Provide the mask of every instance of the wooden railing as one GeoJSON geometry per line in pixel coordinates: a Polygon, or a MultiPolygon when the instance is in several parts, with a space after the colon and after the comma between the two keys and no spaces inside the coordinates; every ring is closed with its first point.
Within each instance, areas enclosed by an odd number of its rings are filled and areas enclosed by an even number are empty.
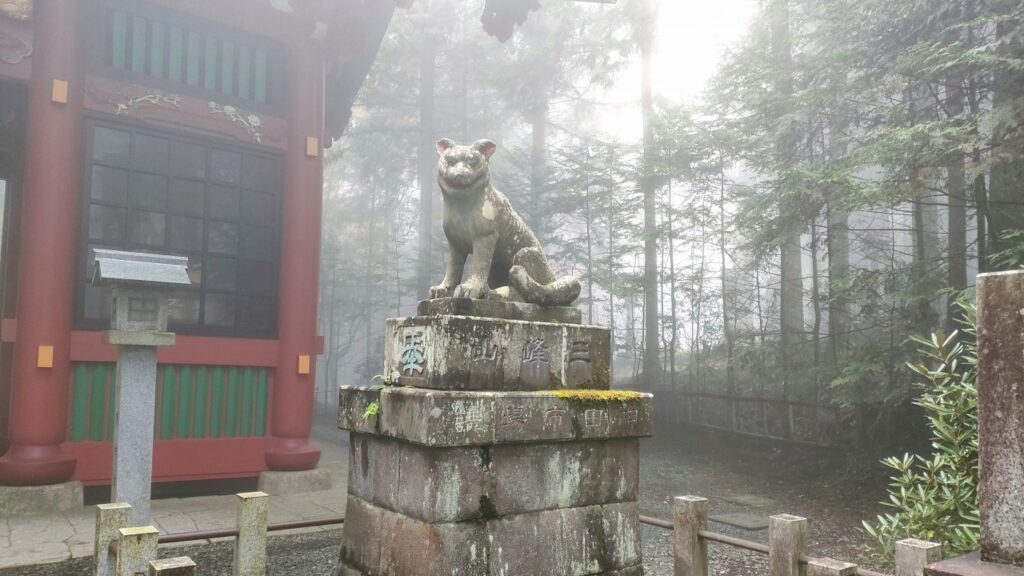
{"type": "Polygon", "coordinates": [[[732,395],[712,392],[655,390],[655,421],[663,425],[680,425],[685,424],[726,431],[742,435],[816,446],[833,446],[842,442],[842,410],[837,406],[794,400],[754,396],[732,395]]]}
{"type": "MultiPolygon", "coordinates": [[[[691,496],[673,498],[673,522],[641,515],[640,523],[673,530],[673,556],[675,576],[705,576],[709,575],[707,542],[715,542],[763,554],[769,557],[769,576],[875,576],[892,576],[860,567],[851,563],[829,558],[818,558],[807,555],[807,519],[786,514],[769,517],[768,545],[709,531],[707,527],[708,515],[708,499],[691,496]]],[[[896,543],[896,576],[923,576],[925,566],[941,560],[942,549],[940,544],[914,539],[905,539],[896,543]]]]}

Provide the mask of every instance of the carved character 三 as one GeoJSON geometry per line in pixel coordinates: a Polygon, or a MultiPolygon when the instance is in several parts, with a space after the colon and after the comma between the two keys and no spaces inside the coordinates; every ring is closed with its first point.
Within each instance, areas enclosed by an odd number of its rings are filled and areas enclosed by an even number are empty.
{"type": "Polygon", "coordinates": [[[511,206],[507,198],[490,184],[489,159],[497,147],[490,140],[480,140],[469,146],[459,146],[446,138],[436,144],[439,155],[438,179],[444,202],[443,227],[449,246],[446,272],[442,283],[430,289],[430,298],[496,298],[546,305],[569,306],[580,294],[580,282],[572,276],[555,277],[533,233],[511,206]],[[474,254],[468,277],[463,278],[468,254],[474,254]]]}

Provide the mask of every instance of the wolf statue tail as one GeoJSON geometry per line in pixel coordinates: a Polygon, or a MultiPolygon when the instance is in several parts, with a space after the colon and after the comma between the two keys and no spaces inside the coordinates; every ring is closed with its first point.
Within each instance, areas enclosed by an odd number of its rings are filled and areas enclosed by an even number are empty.
{"type": "Polygon", "coordinates": [[[524,248],[515,255],[509,278],[510,284],[522,297],[525,302],[541,305],[554,306],[566,306],[574,302],[581,292],[581,286],[578,280],[573,276],[554,277],[543,254],[539,248],[524,248]]]}

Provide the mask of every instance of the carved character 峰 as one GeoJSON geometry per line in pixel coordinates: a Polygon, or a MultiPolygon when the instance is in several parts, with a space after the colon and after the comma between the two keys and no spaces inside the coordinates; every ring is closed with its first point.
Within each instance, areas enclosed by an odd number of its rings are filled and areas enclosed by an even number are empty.
{"type": "Polygon", "coordinates": [[[572,276],[555,277],[533,233],[511,206],[506,196],[490,185],[489,160],[497,146],[489,140],[480,140],[468,146],[460,146],[448,139],[441,139],[436,146],[439,154],[438,179],[444,202],[443,227],[449,246],[446,274],[441,284],[430,289],[430,297],[483,298],[503,299],[545,305],[570,305],[580,294],[580,282],[572,276]],[[468,277],[462,279],[468,254],[474,254],[468,277]]]}

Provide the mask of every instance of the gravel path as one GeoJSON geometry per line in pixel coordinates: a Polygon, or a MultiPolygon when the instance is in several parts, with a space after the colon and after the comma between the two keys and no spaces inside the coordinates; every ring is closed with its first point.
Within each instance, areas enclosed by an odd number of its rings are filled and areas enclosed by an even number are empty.
{"type": "MultiPolygon", "coordinates": [[[[655,438],[643,441],[641,452],[641,514],[670,519],[669,502],[673,496],[692,494],[709,498],[711,515],[732,512],[743,512],[764,517],[782,512],[809,518],[810,555],[832,557],[876,568],[865,555],[863,535],[858,530],[862,519],[871,518],[882,510],[877,503],[885,495],[886,472],[877,462],[877,455],[849,455],[841,452],[810,448],[795,448],[696,431],[674,434],[660,432],[655,438]]],[[[340,543],[340,529],[270,537],[268,576],[333,576],[340,543]]],[[[188,555],[196,561],[203,576],[229,575],[231,571],[232,542],[161,548],[161,557],[188,555]]],[[[767,569],[765,556],[722,545],[710,544],[711,574],[729,576],[765,574],[767,569]]],[[[647,576],[672,576],[670,531],[644,525],[642,532],[644,561],[647,576]]],[[[0,576],[88,576],[91,572],[91,557],[32,569],[0,570],[0,576]]],[[[765,543],[768,530],[746,530],[711,521],[709,529],[765,543]]]]}
{"type": "MultiPolygon", "coordinates": [[[[810,556],[836,558],[879,570],[864,548],[867,542],[859,529],[862,520],[872,518],[883,510],[878,503],[885,495],[887,476],[876,455],[853,455],[834,450],[786,446],[693,430],[673,438],[665,432],[645,441],[641,450],[641,514],[670,519],[670,501],[673,496],[694,495],[709,498],[710,516],[724,513],[741,512],[764,517],[784,512],[808,518],[810,556]]],[[[766,556],[728,546],[712,543],[709,548],[711,574],[741,576],[766,573],[766,556]]],[[[645,567],[648,576],[671,576],[670,536],[667,530],[645,526],[643,534],[645,567]]],[[[747,530],[712,521],[709,530],[760,542],[767,542],[767,530],[747,530]]]]}

